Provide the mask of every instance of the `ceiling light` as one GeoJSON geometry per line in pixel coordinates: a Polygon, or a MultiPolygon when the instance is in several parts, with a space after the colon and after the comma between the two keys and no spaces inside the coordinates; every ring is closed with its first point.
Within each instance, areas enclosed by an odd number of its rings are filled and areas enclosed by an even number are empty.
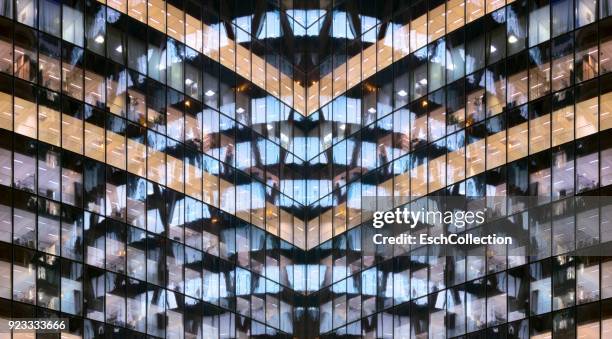
{"type": "Polygon", "coordinates": [[[518,40],[518,39],[515,35],[511,34],[508,38],[508,42],[512,44],[516,43],[518,40]]]}
{"type": "Polygon", "coordinates": [[[407,96],[408,93],[404,90],[403,89],[397,92],[397,93],[400,97],[404,97],[407,96]]]}
{"type": "Polygon", "coordinates": [[[215,94],[215,92],[211,90],[209,90],[205,92],[205,95],[208,97],[214,96],[215,94]]]}
{"type": "Polygon", "coordinates": [[[115,49],[118,53],[122,53],[122,46],[120,45],[115,49]]]}
{"type": "Polygon", "coordinates": [[[185,84],[188,86],[191,86],[193,84],[193,80],[192,80],[188,78],[185,80],[185,84]]]}
{"type": "Polygon", "coordinates": [[[241,107],[240,107],[235,111],[239,114],[245,113],[244,112],[245,110],[241,107]]]}
{"type": "Polygon", "coordinates": [[[368,112],[372,114],[376,113],[376,109],[374,107],[370,107],[368,110],[368,112]]]}
{"type": "Polygon", "coordinates": [[[425,78],[422,79],[418,82],[422,85],[427,85],[427,79],[425,78]]]}
{"type": "Polygon", "coordinates": [[[495,53],[497,50],[495,46],[493,45],[491,45],[490,50],[491,53],[495,53]]]}
{"type": "Polygon", "coordinates": [[[105,40],[103,36],[101,35],[99,35],[95,37],[94,41],[99,44],[105,43],[104,42],[105,40]]]}

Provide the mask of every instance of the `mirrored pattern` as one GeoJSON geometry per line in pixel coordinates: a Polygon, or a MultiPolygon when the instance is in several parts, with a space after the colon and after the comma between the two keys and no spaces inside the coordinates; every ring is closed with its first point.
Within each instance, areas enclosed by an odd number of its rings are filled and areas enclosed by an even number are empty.
{"type": "MultiPolygon", "coordinates": [[[[603,338],[612,330],[612,259],[605,253],[577,256],[575,251],[597,248],[611,241],[611,204],[590,205],[573,198],[612,195],[612,0],[392,0],[382,1],[0,0],[0,323],[13,318],[67,317],[71,325],[61,333],[61,338],[97,338],[119,336],[142,338],[603,338]],[[458,196],[468,198],[467,208],[487,207],[487,222],[525,235],[526,246],[477,246],[451,257],[430,247],[373,245],[369,198],[392,199],[395,207],[427,204],[426,196],[458,196]],[[520,200],[532,196],[539,203],[529,209],[520,200]]],[[[12,337],[36,338],[34,331],[12,337]]],[[[485,227],[465,231],[478,235],[485,227]]],[[[385,230],[397,236],[406,230],[385,230]]]]}

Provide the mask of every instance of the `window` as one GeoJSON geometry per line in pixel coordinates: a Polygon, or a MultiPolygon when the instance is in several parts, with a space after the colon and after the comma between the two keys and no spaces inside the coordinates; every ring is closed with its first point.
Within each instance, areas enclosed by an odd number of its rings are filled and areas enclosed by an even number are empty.
{"type": "Polygon", "coordinates": [[[551,0],[552,12],[552,36],[555,37],[559,35],[563,34],[572,30],[574,26],[574,5],[572,0],[551,0]]]}
{"type": "Polygon", "coordinates": [[[577,257],[576,268],[576,288],[577,304],[582,304],[599,300],[600,290],[599,282],[600,278],[599,276],[600,272],[599,267],[599,258],[595,257],[577,257]]]}
{"type": "Polygon", "coordinates": [[[551,105],[550,96],[543,99],[529,104],[530,113],[529,128],[529,136],[530,142],[529,153],[532,154],[542,151],[550,147],[550,138],[551,126],[550,117],[551,105]]]}
{"type": "Polygon", "coordinates": [[[540,262],[534,263],[530,265],[530,275],[531,279],[530,288],[530,298],[531,312],[536,315],[550,312],[551,308],[551,266],[550,261],[546,260],[540,262]]]}
{"type": "Polygon", "coordinates": [[[14,64],[14,74],[15,76],[28,81],[36,83],[37,82],[38,68],[38,58],[37,54],[38,50],[38,33],[31,29],[21,26],[15,26],[15,37],[14,54],[15,58],[13,62],[14,64]]]}
{"type": "Polygon", "coordinates": [[[18,247],[13,248],[14,255],[13,260],[13,270],[12,274],[13,278],[13,300],[31,304],[35,304],[36,300],[36,271],[37,273],[35,255],[31,250],[18,247]]]}
{"type": "Polygon", "coordinates": [[[75,260],[83,260],[83,249],[82,251],[83,235],[84,219],[83,212],[76,208],[63,204],[61,212],[61,256],[67,258],[75,260]]]}
{"type": "Polygon", "coordinates": [[[597,91],[597,82],[596,80],[588,82],[576,87],[575,122],[575,130],[576,138],[580,138],[597,132],[599,120],[598,117],[598,107],[599,107],[597,91]]]}
{"type": "Polygon", "coordinates": [[[529,48],[550,39],[550,10],[548,0],[530,0],[529,3],[530,8],[529,19],[529,48]]]}
{"type": "Polygon", "coordinates": [[[67,313],[74,315],[82,315],[83,291],[83,269],[81,264],[67,260],[62,259],[61,264],[61,311],[67,313]]]}
{"type": "Polygon", "coordinates": [[[576,50],[575,55],[575,64],[574,68],[575,72],[576,82],[577,83],[591,79],[597,76],[599,71],[598,67],[599,63],[598,41],[597,36],[597,29],[595,26],[591,26],[578,30],[575,36],[575,46],[576,50]]]}
{"type": "Polygon", "coordinates": [[[38,235],[37,246],[38,250],[55,255],[60,255],[60,223],[59,219],[60,215],[60,204],[42,198],[38,200],[38,204],[37,237],[38,235]]]}
{"type": "Polygon", "coordinates": [[[62,9],[62,25],[63,29],[62,34],[62,39],[82,47],[84,44],[84,35],[83,11],[84,3],[80,0],[75,0],[68,3],[64,3],[62,9]]]}

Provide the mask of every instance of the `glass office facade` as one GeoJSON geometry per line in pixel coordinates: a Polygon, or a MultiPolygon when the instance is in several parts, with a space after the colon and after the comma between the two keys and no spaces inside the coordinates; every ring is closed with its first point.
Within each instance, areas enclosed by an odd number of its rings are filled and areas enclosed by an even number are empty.
{"type": "MultiPolygon", "coordinates": [[[[612,209],[606,204],[586,207],[572,197],[612,195],[612,0],[370,0],[332,1],[58,0],[0,0],[0,319],[64,316],[71,321],[61,338],[143,337],[152,338],[342,337],[359,338],[601,338],[612,330],[612,261],[609,256],[576,256],[573,251],[611,241],[612,209]],[[369,199],[392,199],[395,205],[420,205],[427,196],[459,196],[489,207],[489,221],[526,232],[538,253],[527,253],[516,247],[478,246],[461,256],[447,256],[428,247],[374,246],[369,199]],[[527,211],[519,200],[525,197],[536,197],[539,205],[527,211]],[[489,197],[504,198],[501,204],[486,204],[489,197]]],[[[32,332],[12,335],[32,339],[32,332]]]]}
{"type": "MultiPolygon", "coordinates": [[[[318,145],[307,148],[309,165],[319,171],[308,171],[309,194],[307,198],[307,288],[311,310],[307,327],[323,338],[604,338],[612,329],[609,250],[577,256],[574,251],[609,242],[611,206],[605,199],[595,206],[571,197],[610,196],[611,161],[611,102],[610,45],[612,20],[609,1],[501,1],[411,1],[364,3],[342,2],[328,14],[347,28],[337,34],[345,34],[345,44],[333,44],[317,68],[333,75],[327,85],[319,84],[321,107],[312,113],[319,124],[318,145]],[[377,231],[366,221],[372,217],[372,197],[388,201],[416,209],[428,202],[424,195],[465,197],[468,209],[487,207],[487,219],[504,229],[525,234],[530,251],[520,244],[512,246],[475,246],[459,254],[447,255],[435,247],[373,245],[372,236],[377,231]],[[535,208],[527,210],[521,200],[528,197],[537,201],[535,208]],[[359,23],[344,14],[360,10],[359,23]]],[[[389,234],[451,231],[449,226],[433,228],[384,230],[389,234]]],[[[466,232],[478,235],[487,231],[475,227],[466,232]]]]}

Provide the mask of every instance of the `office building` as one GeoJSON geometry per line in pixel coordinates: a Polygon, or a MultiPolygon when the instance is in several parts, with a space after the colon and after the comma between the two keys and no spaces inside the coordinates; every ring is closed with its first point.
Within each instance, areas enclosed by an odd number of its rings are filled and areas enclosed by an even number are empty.
{"type": "MultiPolygon", "coordinates": [[[[601,246],[612,239],[612,211],[605,197],[612,192],[612,0],[269,0],[0,0],[0,319],[63,317],[70,321],[61,338],[353,338],[604,338],[612,332],[612,260],[606,251],[579,256],[573,251],[601,246]],[[372,207],[427,204],[428,196],[465,197],[468,209],[487,206],[487,220],[526,234],[530,246],[475,246],[462,255],[446,255],[433,248],[373,244],[372,207]],[[518,203],[519,198],[536,199],[535,206],[518,203]],[[597,196],[597,205],[582,202],[597,196]]],[[[419,232],[423,229],[386,229],[388,233],[419,232]]],[[[35,338],[31,332],[13,334],[13,338],[35,338]]]]}

